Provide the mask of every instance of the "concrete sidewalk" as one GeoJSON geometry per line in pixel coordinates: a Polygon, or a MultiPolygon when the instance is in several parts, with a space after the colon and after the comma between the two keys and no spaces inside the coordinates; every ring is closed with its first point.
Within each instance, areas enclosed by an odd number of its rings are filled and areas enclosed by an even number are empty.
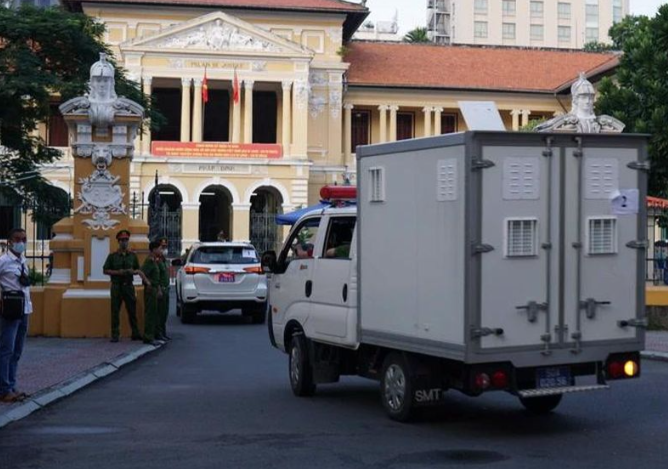
{"type": "Polygon", "coordinates": [[[648,331],[646,334],[645,350],[642,354],[643,358],[655,359],[657,360],[668,361],[668,331],[648,331]]]}
{"type": "Polygon", "coordinates": [[[69,339],[47,338],[28,338],[19,366],[18,381],[17,386],[20,391],[29,394],[30,398],[20,403],[6,404],[0,403],[0,428],[14,421],[25,417],[35,411],[103,377],[116,371],[121,367],[158,348],[138,342],[132,342],[126,339],[118,343],[112,343],[107,339],[69,339]]]}

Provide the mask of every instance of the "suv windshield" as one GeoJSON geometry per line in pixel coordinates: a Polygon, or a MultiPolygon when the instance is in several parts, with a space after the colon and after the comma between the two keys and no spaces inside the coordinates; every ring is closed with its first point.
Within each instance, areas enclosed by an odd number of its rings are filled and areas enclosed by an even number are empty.
{"type": "Polygon", "coordinates": [[[251,264],[260,263],[257,254],[254,248],[250,246],[246,247],[242,246],[202,246],[195,251],[192,255],[189,262],[200,264],[251,264]]]}

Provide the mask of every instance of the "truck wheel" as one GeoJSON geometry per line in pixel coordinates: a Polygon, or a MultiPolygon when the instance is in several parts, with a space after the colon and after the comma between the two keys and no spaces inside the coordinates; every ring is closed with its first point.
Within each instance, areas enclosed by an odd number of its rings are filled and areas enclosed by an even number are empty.
{"type": "Polygon", "coordinates": [[[182,324],[193,324],[196,319],[196,311],[194,307],[186,304],[182,304],[181,311],[181,320],[182,324]]]}
{"type": "Polygon", "coordinates": [[[313,372],[309,357],[307,344],[307,340],[303,335],[299,334],[293,336],[289,353],[289,374],[291,386],[294,394],[300,397],[312,396],[315,392],[316,388],[313,378],[313,372]]]}
{"type": "Polygon", "coordinates": [[[411,370],[404,356],[398,353],[392,353],[385,359],[382,370],[380,391],[382,403],[389,417],[394,420],[402,422],[410,420],[413,415],[414,406],[413,399],[413,386],[411,370]]]}
{"type": "Polygon", "coordinates": [[[542,396],[543,397],[524,398],[520,397],[520,401],[527,410],[535,414],[547,414],[554,410],[558,406],[562,399],[561,393],[556,395],[542,396]]]}

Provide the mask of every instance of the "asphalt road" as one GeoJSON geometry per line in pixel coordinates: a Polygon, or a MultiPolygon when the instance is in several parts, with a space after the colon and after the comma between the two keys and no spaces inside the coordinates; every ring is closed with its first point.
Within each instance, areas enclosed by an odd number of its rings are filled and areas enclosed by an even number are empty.
{"type": "Polygon", "coordinates": [[[643,379],[615,384],[612,391],[566,397],[555,415],[538,417],[527,414],[512,395],[498,394],[472,399],[452,392],[444,408],[431,411],[415,424],[398,424],[387,419],[379,402],[377,383],[350,377],[335,385],[321,386],[316,397],[307,399],[293,397],[287,380],[287,358],[269,345],[265,326],[253,326],[236,316],[210,316],[198,325],[182,326],[171,317],[173,341],[168,346],[113,375],[48,408],[0,430],[0,469],[206,468],[371,468],[375,469],[476,467],[549,469],[554,468],[668,468],[668,363],[645,362],[643,379]]]}

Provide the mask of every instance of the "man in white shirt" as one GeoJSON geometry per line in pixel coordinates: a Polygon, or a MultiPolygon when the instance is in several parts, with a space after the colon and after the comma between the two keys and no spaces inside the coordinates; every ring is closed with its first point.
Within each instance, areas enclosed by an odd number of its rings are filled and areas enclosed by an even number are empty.
{"type": "Polygon", "coordinates": [[[19,228],[11,230],[8,236],[8,251],[0,257],[0,291],[5,292],[22,292],[24,297],[23,314],[18,318],[9,318],[9,307],[0,303],[0,346],[0,402],[15,402],[27,398],[26,394],[18,392],[16,386],[16,374],[19,360],[21,356],[28,328],[28,318],[32,311],[29,282],[29,270],[24,255],[27,240],[25,230],[19,228]]]}

